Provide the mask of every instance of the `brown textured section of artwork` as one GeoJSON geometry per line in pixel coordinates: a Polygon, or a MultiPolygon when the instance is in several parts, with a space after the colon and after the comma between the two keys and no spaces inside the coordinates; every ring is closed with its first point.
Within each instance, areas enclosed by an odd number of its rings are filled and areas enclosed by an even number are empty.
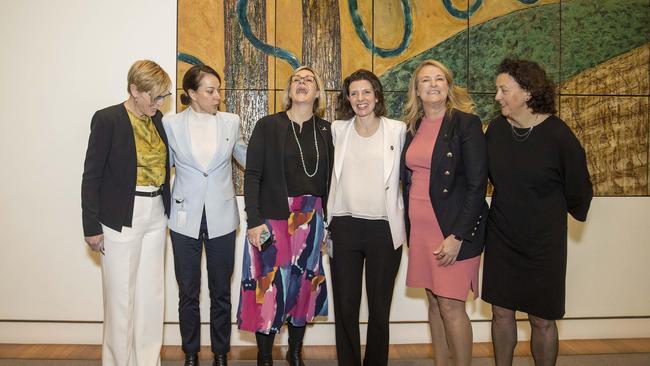
{"type": "Polygon", "coordinates": [[[634,97],[611,96],[648,93],[649,43],[612,59],[596,67],[585,71],[562,83],[562,91],[570,90],[593,94],[606,94],[610,96],[561,96],[560,116],[570,126],[585,148],[595,193],[597,196],[649,195],[648,143],[650,127],[648,117],[649,100],[648,96],[634,97]]]}
{"type": "MultiPolygon", "coordinates": [[[[230,30],[225,35],[224,43],[225,59],[224,75],[226,84],[229,88],[246,89],[254,88],[259,89],[268,89],[268,65],[266,55],[255,48],[244,38],[236,16],[236,0],[224,0],[224,9],[225,29],[230,30]]],[[[226,110],[239,115],[242,122],[241,126],[243,139],[247,142],[258,119],[267,114],[269,105],[268,94],[264,91],[226,90],[225,95],[226,110]]],[[[266,40],[266,11],[265,2],[251,2],[247,9],[248,19],[254,32],[260,40],[266,40]]],[[[237,165],[233,165],[233,180],[238,194],[243,194],[243,170],[237,165]]]]}
{"type": "Polygon", "coordinates": [[[650,42],[640,47],[625,53],[603,63],[596,67],[583,72],[568,80],[562,83],[561,88],[561,93],[582,94],[630,95],[650,94],[649,81],[650,76],[649,72],[650,42]]]}
{"type": "Polygon", "coordinates": [[[571,128],[585,148],[595,196],[639,196],[648,194],[648,97],[590,96],[562,96],[560,114],[562,118],[571,128]]]}
{"type": "Polygon", "coordinates": [[[303,31],[302,48],[303,64],[310,65],[319,73],[325,85],[325,89],[338,89],[341,82],[341,51],[339,13],[339,0],[302,0],[303,13],[303,31]]]}

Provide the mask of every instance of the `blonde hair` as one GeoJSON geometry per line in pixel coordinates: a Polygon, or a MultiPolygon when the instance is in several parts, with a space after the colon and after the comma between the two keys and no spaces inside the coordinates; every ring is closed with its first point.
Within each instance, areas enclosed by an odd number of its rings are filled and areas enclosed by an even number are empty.
{"type": "Polygon", "coordinates": [[[289,77],[284,90],[282,98],[282,106],[284,111],[289,110],[292,106],[292,101],[289,95],[290,90],[292,82],[291,82],[293,75],[294,77],[298,71],[305,70],[309,71],[313,74],[316,81],[316,86],[318,90],[318,94],[314,102],[313,109],[314,114],[321,118],[325,115],[326,107],[326,96],[323,83],[321,79],[314,69],[309,66],[301,66],[295,70],[293,74],[289,77]]]}
{"type": "Polygon", "coordinates": [[[129,68],[127,79],[127,92],[131,95],[130,85],[135,85],[139,92],[148,92],[152,97],[156,97],[170,90],[171,84],[171,80],[169,76],[158,64],[153,61],[147,60],[138,60],[129,68]]]}
{"type": "Polygon", "coordinates": [[[447,113],[451,114],[453,109],[457,109],[469,113],[474,113],[474,103],[466,89],[455,84],[453,80],[453,74],[445,65],[438,61],[434,60],[425,60],[415,69],[410,80],[407,95],[407,102],[404,110],[404,114],[403,118],[410,132],[415,133],[416,129],[415,127],[418,120],[423,117],[424,113],[423,105],[421,100],[417,93],[418,75],[423,68],[427,66],[434,66],[441,70],[449,86],[448,91],[446,105],[447,109],[447,113]]]}

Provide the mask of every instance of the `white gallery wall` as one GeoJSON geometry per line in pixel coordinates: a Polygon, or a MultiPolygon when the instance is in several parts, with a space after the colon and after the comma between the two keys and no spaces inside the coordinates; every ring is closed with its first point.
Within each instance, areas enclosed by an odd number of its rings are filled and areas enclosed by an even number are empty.
{"type": "MultiPolygon", "coordinates": [[[[101,277],[97,254],[90,252],[83,241],[80,214],[80,182],[91,117],[95,110],[123,101],[126,97],[126,72],[134,60],[146,58],[157,61],[175,81],[176,25],[176,0],[24,0],[18,1],[0,0],[0,41],[3,47],[0,59],[0,162],[3,170],[0,185],[0,343],[101,343],[102,301],[101,277]]],[[[567,315],[559,324],[561,339],[593,338],[650,337],[650,197],[601,197],[594,199],[588,222],[582,224],[569,219],[569,265],[567,279],[567,315]]],[[[429,343],[425,301],[421,290],[405,289],[404,284],[407,255],[405,254],[396,286],[392,313],[391,338],[393,343],[429,343]]],[[[165,344],[179,344],[176,307],[177,297],[171,253],[167,251],[165,344]]],[[[475,341],[489,341],[489,307],[479,299],[468,303],[468,310],[473,321],[475,341]]],[[[320,321],[307,332],[307,344],[334,344],[333,316],[320,321]]],[[[233,322],[238,300],[240,270],[238,265],[233,278],[233,322]]],[[[233,344],[253,344],[253,338],[233,327],[233,344]]],[[[207,286],[203,286],[202,310],[204,323],[208,320],[207,286]]],[[[521,321],[520,339],[529,338],[526,322],[521,321]]],[[[242,234],[238,238],[237,264],[241,259],[242,234]]],[[[204,324],[203,345],[209,344],[209,335],[204,324]]],[[[174,110],[173,100],[163,110],[167,114],[174,110]]],[[[368,312],[362,309],[362,321],[368,312]]]]}

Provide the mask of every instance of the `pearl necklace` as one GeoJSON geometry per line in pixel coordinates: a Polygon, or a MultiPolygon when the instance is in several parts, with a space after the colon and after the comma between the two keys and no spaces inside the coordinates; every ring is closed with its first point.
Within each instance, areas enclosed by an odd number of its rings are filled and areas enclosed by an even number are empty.
{"type": "Polygon", "coordinates": [[[312,115],[313,130],[315,147],[316,149],[316,164],[314,172],[310,174],[307,170],[303,153],[302,148],[297,135],[294,125],[295,122],[293,120],[289,115],[287,111],[287,117],[289,118],[295,140],[298,146],[301,160],[304,173],[310,178],[314,177],[318,173],[319,159],[319,152],[317,138],[316,134],[315,117],[316,116],[312,115]]]}

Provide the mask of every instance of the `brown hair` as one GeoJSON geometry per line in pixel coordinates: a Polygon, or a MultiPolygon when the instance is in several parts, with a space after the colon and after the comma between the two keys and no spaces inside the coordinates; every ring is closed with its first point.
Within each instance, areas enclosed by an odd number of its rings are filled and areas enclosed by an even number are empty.
{"type": "Polygon", "coordinates": [[[351,119],[355,114],[349,101],[349,88],[351,83],[355,81],[366,80],[371,84],[377,101],[375,105],[374,112],[377,117],[383,117],[386,113],[386,109],[384,101],[383,88],[379,79],[374,73],[365,69],[359,69],[344,79],[340,92],[337,97],[336,106],[336,119],[351,119]]]}
{"type": "Polygon", "coordinates": [[[191,103],[191,99],[189,96],[189,90],[198,90],[200,83],[204,77],[208,74],[214,75],[218,79],[221,84],[222,80],[220,76],[214,69],[207,65],[202,64],[192,66],[185,74],[183,78],[182,85],[184,92],[180,97],[181,103],[184,105],[188,105],[191,103]]]}
{"type": "Polygon", "coordinates": [[[554,83],[548,76],[542,67],[538,64],[532,61],[527,60],[506,58],[500,64],[497,69],[497,75],[506,73],[511,76],[519,85],[524,90],[529,93],[531,97],[526,103],[529,108],[535,113],[543,113],[556,114],[555,99],[555,88],[554,83]]]}

